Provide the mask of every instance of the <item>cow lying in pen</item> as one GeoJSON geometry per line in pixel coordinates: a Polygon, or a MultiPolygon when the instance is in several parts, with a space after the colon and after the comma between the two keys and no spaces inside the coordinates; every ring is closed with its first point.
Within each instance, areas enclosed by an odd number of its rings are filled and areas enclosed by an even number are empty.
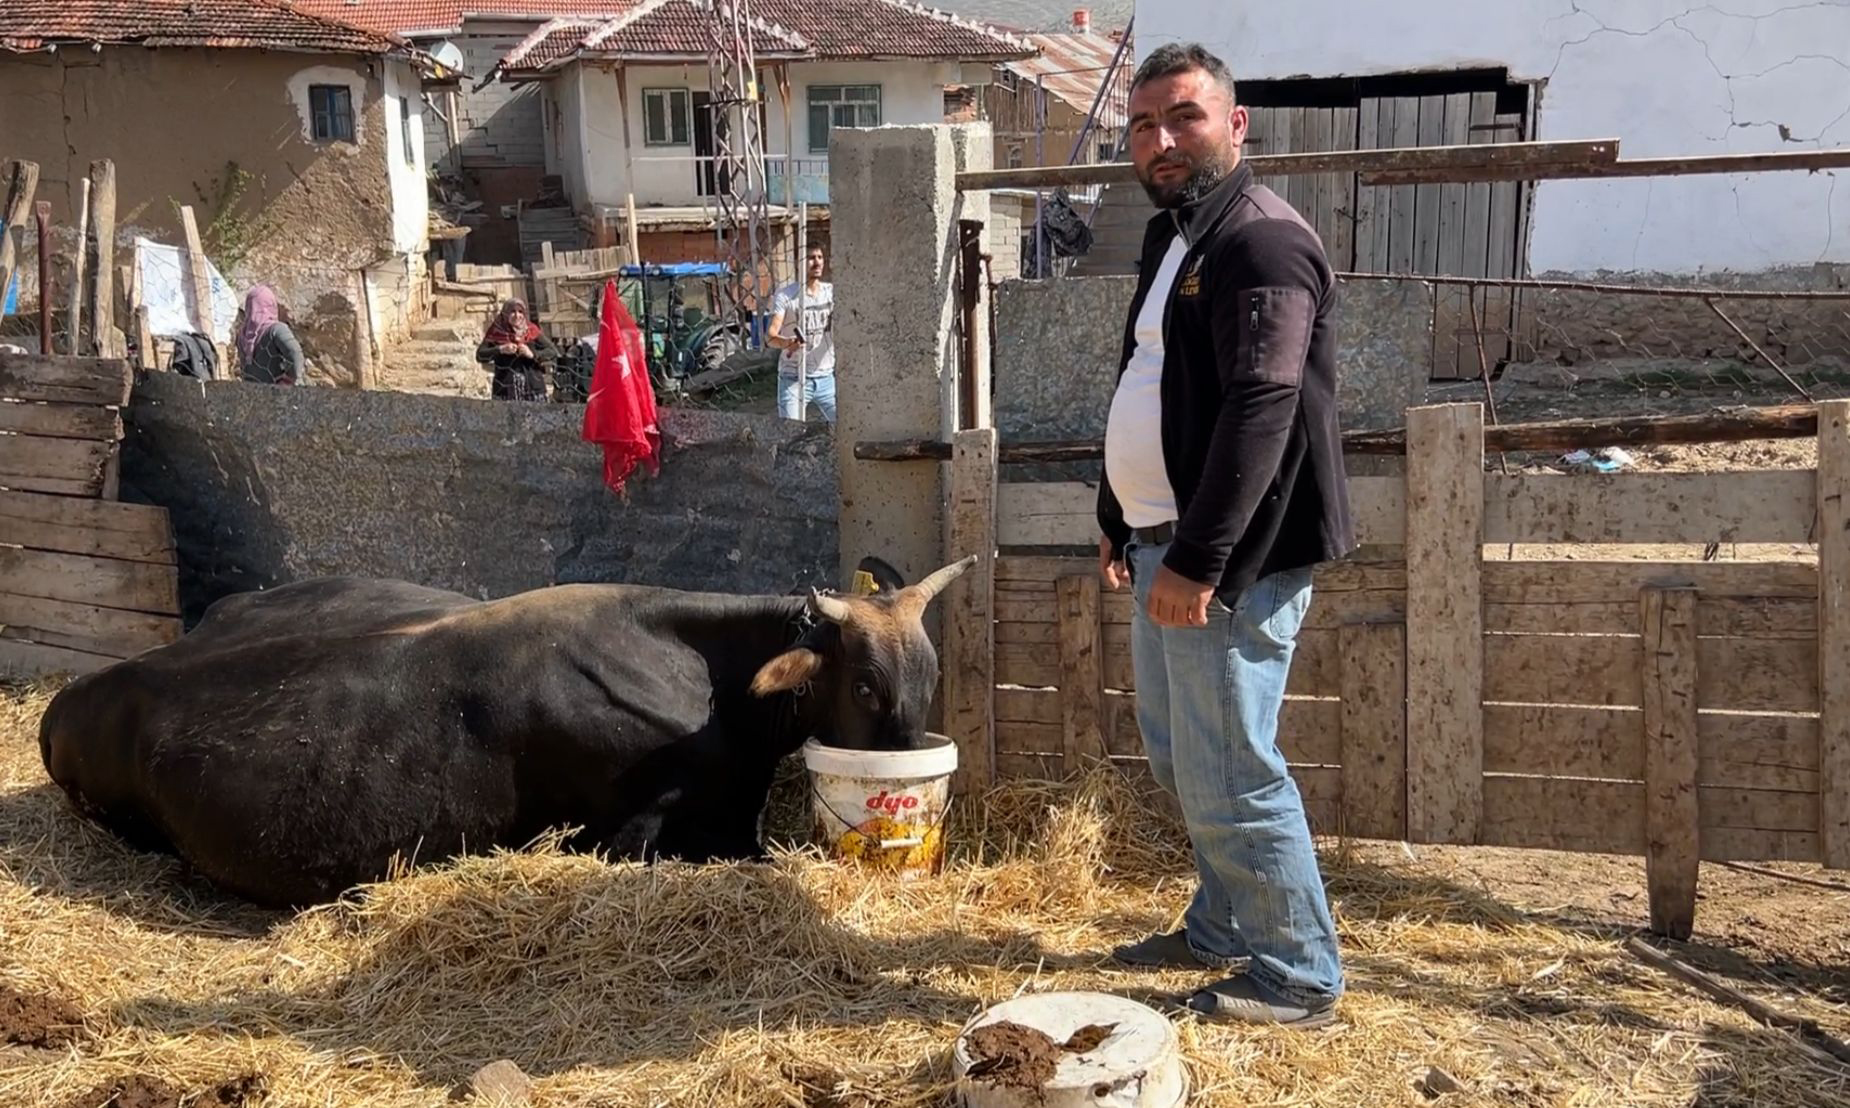
{"type": "Polygon", "coordinates": [[[550,827],[580,826],[577,842],[625,858],[675,857],[695,861],[763,857],[757,828],[777,763],[813,734],[854,749],[901,749],[922,745],[939,662],[921,621],[927,603],[971,564],[966,559],[912,585],[872,596],[741,597],[618,585],[560,585],[489,602],[396,581],[326,578],[225,598],[179,641],[81,678],[56,695],[41,722],[40,746],[47,770],[80,811],[140,847],[174,853],[223,889],[264,905],[293,906],[324,902],[356,884],[385,876],[394,855],[426,861],[496,846],[520,846],[550,827]]]}

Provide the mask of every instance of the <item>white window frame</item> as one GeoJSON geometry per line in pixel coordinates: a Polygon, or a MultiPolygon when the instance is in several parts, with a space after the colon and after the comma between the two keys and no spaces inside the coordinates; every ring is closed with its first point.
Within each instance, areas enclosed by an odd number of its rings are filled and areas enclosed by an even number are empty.
{"type": "Polygon", "coordinates": [[[643,134],[645,147],[690,147],[693,140],[693,121],[692,92],[687,87],[643,87],[641,100],[643,109],[643,134]],[[661,136],[651,135],[651,101],[663,101],[661,117],[665,131],[661,136]],[[681,137],[677,140],[675,133],[676,114],[682,129],[681,137]],[[676,111],[676,97],[680,101],[680,110],[676,111]]]}
{"type": "Polygon", "coordinates": [[[883,87],[877,83],[839,83],[808,86],[806,100],[809,154],[814,155],[828,153],[830,131],[836,126],[861,127],[879,127],[883,121],[883,87]],[[827,121],[820,129],[816,125],[817,109],[827,109],[827,121]],[[854,118],[852,122],[841,117],[850,112],[854,118]],[[862,110],[871,108],[871,114],[862,110]]]}

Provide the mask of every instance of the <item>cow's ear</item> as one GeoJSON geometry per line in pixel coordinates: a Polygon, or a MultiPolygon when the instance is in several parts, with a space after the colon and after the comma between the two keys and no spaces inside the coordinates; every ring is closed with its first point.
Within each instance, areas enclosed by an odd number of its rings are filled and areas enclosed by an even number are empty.
{"type": "Polygon", "coordinates": [[[762,667],[754,678],[751,688],[754,695],[764,697],[798,688],[814,679],[824,666],[825,659],[819,652],[799,647],[787,651],[773,658],[762,667]]]}

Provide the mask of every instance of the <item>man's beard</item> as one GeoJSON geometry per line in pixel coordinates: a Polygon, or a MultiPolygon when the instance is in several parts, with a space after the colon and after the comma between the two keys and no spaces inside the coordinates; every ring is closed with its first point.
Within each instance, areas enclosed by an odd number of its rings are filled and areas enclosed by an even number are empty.
{"type": "Polygon", "coordinates": [[[1146,177],[1143,171],[1139,170],[1139,180],[1153,204],[1162,209],[1179,207],[1200,199],[1226,178],[1233,168],[1234,160],[1232,148],[1213,151],[1200,164],[1192,164],[1185,156],[1175,153],[1153,164],[1149,169],[1152,176],[1146,177]],[[1155,171],[1172,163],[1190,167],[1191,171],[1181,182],[1169,185],[1157,184],[1152,177],[1155,171]]]}

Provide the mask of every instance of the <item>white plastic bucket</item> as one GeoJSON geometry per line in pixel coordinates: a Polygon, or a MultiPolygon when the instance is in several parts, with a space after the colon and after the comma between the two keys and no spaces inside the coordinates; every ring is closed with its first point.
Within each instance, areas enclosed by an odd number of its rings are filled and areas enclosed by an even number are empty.
{"type": "Polygon", "coordinates": [[[1182,1062],[1179,1036],[1171,1022],[1151,1007],[1123,997],[1091,991],[1067,991],[1024,995],[1002,1003],[973,1018],[960,1032],[952,1053],[959,1108],[1182,1108],[1188,1097],[1188,1076],[1182,1062]],[[969,1074],[974,1062],[969,1035],[979,1027],[1005,1020],[1044,1033],[1056,1044],[1065,1044],[1076,1031],[1091,1024],[1112,1028],[1104,1040],[1087,1051],[1062,1050],[1053,1074],[1039,1088],[1027,1089],[969,1074]]]}
{"type": "Polygon", "coordinates": [[[920,750],[866,751],[825,746],[812,739],[802,749],[810,780],[815,841],[835,858],[911,878],[940,872],[944,856],[943,823],[951,802],[950,780],[959,760],[956,744],[943,735],[930,735],[933,745],[920,750]]]}

